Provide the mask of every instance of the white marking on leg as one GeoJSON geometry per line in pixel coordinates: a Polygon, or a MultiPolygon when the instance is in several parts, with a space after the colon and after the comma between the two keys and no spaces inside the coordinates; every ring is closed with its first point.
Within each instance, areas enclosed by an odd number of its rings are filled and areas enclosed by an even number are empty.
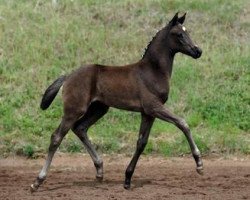
{"type": "Polygon", "coordinates": [[[47,171],[48,167],[46,166],[47,167],[44,166],[38,176],[40,180],[41,179],[44,179],[46,177],[47,173],[48,169],[47,171]]]}
{"type": "Polygon", "coordinates": [[[38,177],[40,178],[38,179],[44,179],[47,175],[47,173],[51,164],[52,160],[54,153],[53,154],[53,155],[51,155],[49,154],[46,160],[45,164],[42,169],[41,172],[40,172],[38,177]]]}
{"type": "Polygon", "coordinates": [[[186,27],[182,26],[183,31],[186,31],[186,27]]]}

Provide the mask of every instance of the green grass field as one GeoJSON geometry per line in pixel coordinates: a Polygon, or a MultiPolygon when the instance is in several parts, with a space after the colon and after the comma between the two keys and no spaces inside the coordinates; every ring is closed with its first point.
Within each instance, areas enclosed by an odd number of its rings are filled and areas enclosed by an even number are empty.
{"type": "MultiPolygon", "coordinates": [[[[203,154],[207,154],[213,152],[225,155],[232,153],[237,154],[250,154],[250,4],[248,0],[231,1],[223,0],[135,0],[60,0],[58,5],[52,5],[51,0],[1,0],[0,5],[0,155],[4,156],[14,153],[29,156],[33,156],[46,152],[51,134],[59,124],[62,113],[62,106],[60,94],[47,111],[40,110],[39,106],[42,94],[50,83],[60,75],[69,73],[83,64],[92,63],[111,65],[123,65],[138,61],[148,43],[158,30],[162,28],[172,17],[177,11],[188,12],[185,24],[192,38],[203,50],[203,55],[198,61],[181,54],[176,56],[174,66],[169,100],[166,104],[173,112],[185,118],[190,126],[196,141],[203,154]]],[[[140,121],[140,113],[132,113],[111,108],[108,114],[89,130],[89,134],[98,151],[109,153],[133,153],[136,143],[140,121]]],[[[186,141],[180,130],[172,125],[156,119],[145,153],[157,153],[169,156],[186,154],[190,152],[186,141]]],[[[60,151],[75,152],[85,151],[80,142],[71,131],[60,147],[60,151]]]]}

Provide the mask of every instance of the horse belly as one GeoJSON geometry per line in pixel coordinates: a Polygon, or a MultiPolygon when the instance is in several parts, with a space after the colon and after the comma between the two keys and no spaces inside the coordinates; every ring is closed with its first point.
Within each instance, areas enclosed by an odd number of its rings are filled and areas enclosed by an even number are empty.
{"type": "Polygon", "coordinates": [[[137,111],[141,111],[141,106],[137,82],[136,77],[132,68],[124,67],[102,67],[99,71],[97,80],[96,89],[96,93],[98,97],[102,102],[111,107],[128,110],[137,111]]]}
{"type": "Polygon", "coordinates": [[[134,94],[125,90],[122,89],[118,91],[111,91],[107,92],[102,95],[102,98],[105,104],[111,107],[114,107],[120,109],[135,111],[141,111],[141,104],[138,97],[137,98],[137,94],[134,94]]]}
{"type": "Polygon", "coordinates": [[[128,84],[120,83],[117,82],[116,84],[103,84],[98,90],[98,96],[101,101],[107,105],[111,107],[114,107],[120,109],[135,111],[141,111],[141,105],[138,92],[136,92],[136,88],[132,87],[128,82],[128,84]]]}
{"type": "Polygon", "coordinates": [[[137,101],[129,100],[123,99],[125,100],[117,99],[114,100],[113,98],[112,100],[107,99],[103,102],[105,102],[105,104],[111,107],[112,107],[125,110],[131,111],[135,111],[139,112],[142,111],[142,107],[141,107],[139,102],[137,101]]]}

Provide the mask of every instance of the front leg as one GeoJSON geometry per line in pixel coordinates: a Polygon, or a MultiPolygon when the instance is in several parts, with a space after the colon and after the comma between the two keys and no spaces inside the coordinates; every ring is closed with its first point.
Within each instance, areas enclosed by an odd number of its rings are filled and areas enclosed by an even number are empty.
{"type": "Polygon", "coordinates": [[[193,156],[195,160],[197,168],[196,169],[199,174],[203,174],[203,163],[202,161],[200,152],[197,146],[194,141],[189,127],[185,120],[180,118],[175,115],[163,105],[160,103],[158,102],[151,106],[148,106],[146,110],[146,113],[156,118],[158,118],[171,123],[175,125],[183,132],[187,139],[193,156]]]}
{"type": "Polygon", "coordinates": [[[133,174],[138,160],[145,147],[147,143],[151,127],[152,127],[154,120],[154,118],[153,117],[142,114],[141,118],[141,122],[139,136],[137,143],[136,151],[133,157],[126,170],[125,175],[124,189],[128,189],[130,188],[131,180],[133,174]]]}

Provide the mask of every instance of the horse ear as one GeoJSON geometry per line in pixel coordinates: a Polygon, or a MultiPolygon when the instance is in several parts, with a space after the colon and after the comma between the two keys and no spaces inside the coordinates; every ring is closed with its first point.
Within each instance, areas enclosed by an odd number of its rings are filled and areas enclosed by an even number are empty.
{"type": "Polygon", "coordinates": [[[186,12],[183,16],[178,19],[178,22],[181,24],[183,24],[185,20],[186,14],[186,12]]]}
{"type": "Polygon", "coordinates": [[[170,24],[173,26],[176,25],[176,24],[178,20],[178,11],[169,23],[170,24]]]}

